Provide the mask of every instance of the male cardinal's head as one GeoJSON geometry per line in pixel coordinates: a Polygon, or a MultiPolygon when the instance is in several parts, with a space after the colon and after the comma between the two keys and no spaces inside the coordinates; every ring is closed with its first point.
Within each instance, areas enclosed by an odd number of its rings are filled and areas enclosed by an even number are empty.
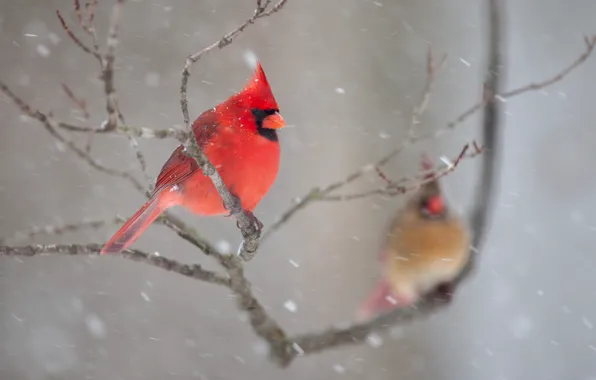
{"type": "Polygon", "coordinates": [[[260,62],[258,62],[256,69],[252,77],[241,92],[235,96],[237,103],[241,108],[249,111],[254,119],[254,125],[258,133],[271,140],[276,140],[276,134],[274,130],[285,127],[285,122],[279,112],[279,107],[276,101],[260,62]]]}

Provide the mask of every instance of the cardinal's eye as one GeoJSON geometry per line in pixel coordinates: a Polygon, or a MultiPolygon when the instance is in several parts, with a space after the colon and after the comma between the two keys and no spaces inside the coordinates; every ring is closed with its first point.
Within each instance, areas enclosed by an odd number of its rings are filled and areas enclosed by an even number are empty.
{"type": "Polygon", "coordinates": [[[263,125],[264,120],[269,116],[279,112],[277,109],[264,109],[253,108],[251,111],[254,117],[257,128],[257,132],[262,136],[271,141],[278,141],[277,133],[274,129],[264,128],[263,125]]]}
{"type": "Polygon", "coordinates": [[[272,109],[266,109],[264,110],[256,108],[253,108],[251,111],[255,119],[258,128],[262,128],[262,124],[264,120],[266,117],[274,114],[280,110],[272,109]]]}

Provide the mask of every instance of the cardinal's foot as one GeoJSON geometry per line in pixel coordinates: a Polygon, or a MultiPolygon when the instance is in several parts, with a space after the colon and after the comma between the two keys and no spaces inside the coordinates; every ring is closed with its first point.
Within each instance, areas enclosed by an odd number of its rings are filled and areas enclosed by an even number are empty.
{"type": "MultiPolygon", "coordinates": [[[[250,211],[245,211],[245,212],[251,221],[251,222],[255,224],[258,231],[260,232],[264,226],[262,222],[250,211]]],[[[237,225],[240,229],[239,223],[240,222],[237,222],[237,225]]]]}

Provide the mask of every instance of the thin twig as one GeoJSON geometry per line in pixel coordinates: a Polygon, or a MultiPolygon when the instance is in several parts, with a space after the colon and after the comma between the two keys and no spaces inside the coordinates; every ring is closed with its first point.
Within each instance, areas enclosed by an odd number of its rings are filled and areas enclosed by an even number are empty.
{"type": "MultiPolygon", "coordinates": [[[[329,196],[330,193],[344,187],[378,167],[382,166],[401,153],[403,149],[402,145],[385,155],[375,163],[366,165],[341,180],[335,182],[322,189],[313,189],[290,207],[263,234],[263,241],[290,220],[297,212],[303,209],[314,201],[322,199],[331,200],[349,200],[361,198],[365,196],[385,194],[385,189],[377,189],[366,193],[356,197],[341,197],[329,196]]],[[[522,86],[516,89],[504,92],[494,97],[499,100],[508,99],[523,94],[527,92],[541,89],[563,79],[583,63],[592,55],[596,42],[596,36],[584,38],[586,46],[585,51],[568,66],[552,77],[546,80],[522,86]]],[[[439,137],[462,123],[485,106],[485,98],[466,110],[444,127],[429,133],[412,137],[407,145],[411,145],[418,142],[425,140],[439,137]]]]}
{"type": "Polygon", "coordinates": [[[586,49],[583,54],[578,57],[574,62],[554,76],[544,81],[529,84],[523,87],[510,91],[499,94],[501,98],[509,98],[530,91],[535,91],[551,85],[563,79],[574,70],[588,59],[592,52],[596,44],[596,36],[584,36],[584,40],[586,47],[586,49]]]}
{"type": "Polygon", "coordinates": [[[85,52],[93,56],[101,62],[101,55],[96,51],[94,51],[83,43],[72,31],[68,26],[65,21],[65,20],[61,14],[60,11],[56,10],[56,14],[63,28],[67,34],[75,44],[81,48],[85,52]]]}
{"type": "MultiPolygon", "coordinates": [[[[218,285],[230,287],[230,279],[222,276],[212,271],[207,270],[196,264],[192,265],[183,264],[171,259],[156,255],[149,254],[139,250],[128,249],[114,255],[130,260],[143,263],[187,277],[218,285]]],[[[68,245],[33,245],[16,247],[0,246],[0,256],[11,257],[20,256],[24,256],[28,257],[54,254],[88,256],[98,256],[102,246],[98,244],[72,244],[68,245]]]]}
{"type": "Polygon", "coordinates": [[[121,216],[116,216],[115,218],[108,220],[92,220],[73,223],[64,223],[53,225],[48,225],[40,227],[34,226],[25,231],[19,231],[15,233],[10,237],[4,238],[0,238],[0,244],[3,244],[7,241],[18,241],[27,240],[42,235],[63,235],[63,234],[76,232],[85,229],[97,229],[112,223],[117,224],[123,223],[125,221],[121,216]]]}
{"type": "Polygon", "coordinates": [[[115,132],[121,134],[126,135],[130,134],[132,137],[147,139],[160,139],[173,138],[182,142],[187,139],[187,132],[179,128],[169,128],[156,130],[143,127],[135,127],[127,125],[118,125],[115,130],[111,131],[106,130],[103,126],[91,127],[86,127],[64,122],[59,122],[59,128],[73,132],[80,132],[98,134],[115,132]]]}
{"type": "Polygon", "coordinates": [[[95,8],[97,5],[97,0],[89,1],[86,2],[85,7],[87,14],[87,18],[86,23],[82,14],[79,0],[74,0],[75,14],[76,12],[78,22],[80,27],[91,36],[94,48],[93,51],[99,54],[99,47],[97,35],[94,26],[93,21],[95,12],[95,8]]]}
{"type": "Polygon", "coordinates": [[[166,211],[159,219],[163,224],[171,229],[175,232],[182,238],[201,250],[208,256],[215,258],[222,266],[226,266],[225,262],[228,258],[228,255],[222,254],[204,238],[200,236],[196,230],[188,225],[177,217],[169,212],[166,211]]]}
{"type": "Polygon", "coordinates": [[[104,82],[104,91],[106,95],[106,108],[108,115],[108,121],[104,128],[111,132],[118,126],[118,109],[115,89],[114,84],[114,70],[115,52],[118,41],[118,33],[120,22],[122,15],[122,11],[124,0],[117,0],[113,7],[108,34],[107,43],[106,42],[107,51],[103,60],[103,68],[102,78],[104,82]]]}
{"type": "Polygon", "coordinates": [[[415,140],[416,138],[413,132],[418,120],[425,110],[429,102],[437,70],[443,66],[446,60],[446,55],[443,55],[437,66],[434,60],[430,46],[427,53],[427,73],[425,83],[418,104],[413,108],[411,117],[406,131],[407,137],[400,146],[389,153],[373,164],[367,165],[352,173],[342,180],[334,182],[322,189],[315,188],[297,201],[273,223],[269,229],[264,233],[263,240],[269,236],[285,224],[291,217],[311,203],[316,200],[325,198],[331,193],[351,183],[377,168],[383,166],[415,140]]]}
{"type": "Polygon", "coordinates": [[[151,187],[151,179],[147,171],[146,159],[141,151],[137,140],[132,134],[128,133],[127,136],[131,147],[135,154],[137,161],[142,172],[146,183],[146,186],[149,190],[151,187]]]}
{"type": "Polygon", "coordinates": [[[230,278],[230,289],[234,292],[237,297],[237,304],[239,309],[248,313],[250,323],[255,333],[269,344],[270,353],[272,358],[277,361],[281,358],[285,357],[290,353],[291,349],[286,338],[286,333],[274,319],[267,313],[265,309],[255,297],[252,292],[252,288],[251,284],[244,275],[243,265],[238,256],[229,256],[225,265],[230,278]]]}
{"type": "MultiPolygon", "coordinates": [[[[586,47],[585,51],[576,59],[573,62],[550,78],[540,82],[534,82],[506,92],[495,95],[496,100],[505,100],[531,91],[535,91],[549,86],[563,79],[577,68],[583,63],[592,55],[596,42],[596,36],[592,36],[590,37],[584,36],[584,40],[586,47]]],[[[448,123],[446,127],[424,137],[425,138],[431,138],[439,136],[444,133],[455,128],[458,125],[462,123],[468,118],[484,107],[487,100],[483,98],[477,103],[472,106],[461,114],[454,120],[448,123]]]]}
{"type": "Polygon", "coordinates": [[[95,14],[95,8],[98,4],[98,0],[87,0],[85,6],[88,12],[88,15],[87,24],[91,26],[93,23],[94,18],[95,14]]]}
{"type": "Polygon", "coordinates": [[[75,104],[83,113],[84,118],[88,120],[90,116],[90,115],[87,109],[85,100],[80,98],[76,97],[72,90],[64,83],[62,83],[62,88],[65,93],[66,93],[67,97],[75,103],[75,104]]]}
{"type": "Polygon", "coordinates": [[[455,170],[459,165],[463,159],[471,159],[483,153],[483,148],[478,148],[475,142],[475,151],[469,152],[469,144],[466,144],[455,159],[442,167],[433,168],[432,170],[424,170],[415,176],[411,177],[403,177],[398,180],[391,180],[380,168],[376,168],[377,173],[387,184],[385,187],[373,189],[361,192],[350,194],[342,194],[330,195],[318,198],[317,201],[330,201],[334,202],[355,200],[364,198],[375,195],[379,195],[391,197],[418,190],[423,185],[446,176],[455,170]]]}
{"type": "Polygon", "coordinates": [[[144,186],[133,176],[130,173],[109,168],[104,166],[98,162],[86,152],[69,139],[61,135],[58,131],[59,125],[52,117],[32,108],[14,93],[2,82],[0,82],[0,90],[8,96],[21,110],[25,114],[39,121],[53,137],[63,143],[68,147],[76,154],[94,168],[99,171],[107,174],[123,178],[129,181],[138,191],[144,191],[144,186]]]}

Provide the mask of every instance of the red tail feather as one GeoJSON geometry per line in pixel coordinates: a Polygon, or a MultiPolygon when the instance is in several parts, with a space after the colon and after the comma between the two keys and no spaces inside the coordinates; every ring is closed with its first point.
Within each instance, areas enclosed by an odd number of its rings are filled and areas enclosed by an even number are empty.
{"type": "Polygon", "coordinates": [[[360,308],[357,315],[357,320],[365,320],[370,318],[380,312],[384,312],[392,309],[396,307],[396,305],[390,302],[391,290],[390,286],[386,279],[382,279],[369,294],[367,298],[360,308]]]}
{"type": "Polygon", "coordinates": [[[103,247],[100,254],[117,253],[130,247],[151,224],[168,208],[174,205],[171,199],[166,200],[171,192],[167,191],[156,194],[146,203],[125,223],[103,247]]]}

